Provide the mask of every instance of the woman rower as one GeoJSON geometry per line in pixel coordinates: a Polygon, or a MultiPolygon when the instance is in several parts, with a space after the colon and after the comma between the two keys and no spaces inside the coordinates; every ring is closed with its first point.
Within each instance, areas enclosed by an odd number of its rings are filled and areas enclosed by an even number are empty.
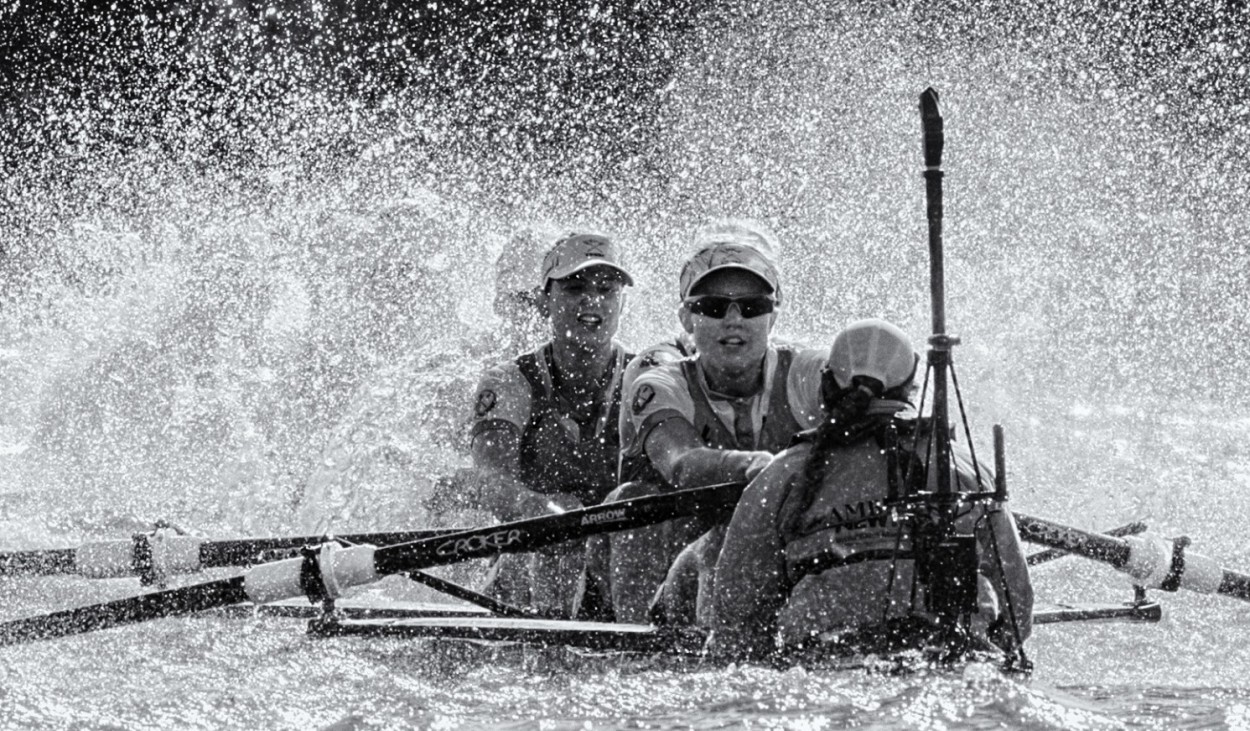
{"type": "MultiPolygon", "coordinates": [[[[924,428],[909,402],[918,360],[904,332],[882,320],[862,320],[849,326],[835,338],[822,379],[823,422],[777,458],[747,487],[730,522],[716,569],[709,655],[721,659],[756,659],[819,639],[836,641],[854,637],[907,641],[906,633],[918,639],[935,625],[924,610],[923,586],[913,595],[912,535],[885,504],[889,489],[888,465],[895,464],[887,453],[887,429],[893,424],[900,444],[914,444],[910,434],[924,428]],[[822,554],[838,556],[834,566],[821,571],[813,559],[822,554]]],[[[1033,592],[1011,512],[996,504],[987,509],[974,507],[959,519],[960,528],[974,530],[981,547],[977,576],[977,613],[973,615],[973,636],[1007,650],[1028,637],[1031,628],[1033,592]]],[[[980,490],[966,448],[952,444],[959,490],[980,490]]],[[[981,475],[993,480],[983,465],[981,475]]]]}
{"type": "MultiPolygon", "coordinates": [[[[632,276],[622,267],[616,245],[602,235],[579,233],[560,238],[545,256],[535,302],[551,326],[552,339],[541,347],[490,369],[481,379],[473,407],[472,457],[484,483],[491,486],[485,505],[503,521],[556,513],[598,503],[616,486],[619,445],[618,427],[622,372],[631,356],[614,340],[624,304],[624,287],[634,284],[632,276]]],[[[486,590],[501,599],[551,615],[571,616],[584,564],[582,542],[568,542],[540,554],[506,555],[495,562],[486,590]]],[[[596,616],[594,599],[583,598],[584,615],[596,616]]]]}

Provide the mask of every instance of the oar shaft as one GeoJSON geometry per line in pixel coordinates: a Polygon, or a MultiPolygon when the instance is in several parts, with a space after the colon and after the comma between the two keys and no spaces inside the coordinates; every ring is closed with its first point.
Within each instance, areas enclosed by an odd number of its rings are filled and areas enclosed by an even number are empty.
{"type": "MultiPolygon", "coordinates": [[[[1068,551],[1057,548],[1051,548],[1027,556],[1027,564],[1032,566],[1041,564],[1070,555],[1068,551]]],[[[1146,523],[1136,521],[1131,523],[1104,531],[1102,535],[1117,537],[1139,534],[1147,530],[1146,523]]]]}
{"type": "MultiPolygon", "coordinates": [[[[183,535],[138,534],[129,538],[90,542],[76,548],[41,549],[22,551],[0,552],[0,576],[78,574],[92,578],[116,578],[148,574],[165,575],[193,573],[205,568],[244,566],[285,558],[304,546],[318,545],[330,539],[326,535],[215,540],[183,535]]],[[[333,540],[351,544],[391,545],[460,532],[464,528],[445,528],[410,531],[368,533],[333,536],[333,540]]]]}
{"type": "Polygon", "coordinates": [[[527,552],[564,542],[603,533],[626,530],[662,522],[673,518],[733,509],[745,486],[739,482],[682,490],[670,493],[599,505],[558,515],[544,516],[378,549],[375,560],[377,574],[397,573],[492,556],[502,553],[527,552]]]}
{"type": "Polygon", "coordinates": [[[43,549],[45,550],[0,552],[0,576],[23,575],[49,575],[71,573],[75,572],[75,549],[43,549]]]}
{"type": "Polygon", "coordinates": [[[701,513],[718,513],[732,510],[745,486],[737,483],[678,491],[540,517],[382,548],[365,545],[345,548],[329,543],[298,558],[258,565],[239,577],[145,594],[131,598],[0,623],[0,645],[72,635],[161,617],[182,615],[248,601],[266,603],[303,595],[315,598],[341,596],[343,589],[375,581],[384,574],[405,572],[508,552],[524,552],[592,535],[634,528],[701,513]]]}
{"type": "Polygon", "coordinates": [[[0,623],[0,646],[36,640],[56,638],[135,623],[157,617],[182,615],[239,603],[247,600],[242,576],[173,590],[154,592],[124,599],[27,618],[0,623]]]}
{"type": "Polygon", "coordinates": [[[305,546],[318,545],[328,540],[336,540],[351,545],[367,544],[381,546],[398,544],[460,532],[464,528],[444,528],[409,531],[369,533],[328,536],[305,536],[224,540],[206,542],[200,546],[199,553],[201,565],[206,568],[211,567],[244,566],[285,557],[282,553],[290,554],[305,546]]]}
{"type": "Polygon", "coordinates": [[[1187,540],[1170,541],[1154,538],[1119,538],[1083,530],[1019,513],[1014,513],[1021,536],[1024,540],[1059,549],[1105,563],[1133,577],[1140,585],[1168,590],[1182,588],[1201,593],[1216,593],[1250,602],[1250,576],[1221,568],[1211,559],[1201,554],[1186,551],[1187,540]]]}

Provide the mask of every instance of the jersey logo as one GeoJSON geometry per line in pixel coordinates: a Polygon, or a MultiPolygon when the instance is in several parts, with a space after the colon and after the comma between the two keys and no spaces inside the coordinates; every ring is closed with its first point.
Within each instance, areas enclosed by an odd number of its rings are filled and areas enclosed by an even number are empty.
{"type": "Polygon", "coordinates": [[[632,404],[632,412],[636,415],[640,414],[652,400],[655,394],[654,389],[648,384],[643,384],[636,391],[632,404]]]}
{"type": "Polygon", "coordinates": [[[474,410],[474,412],[477,418],[481,418],[487,415],[493,409],[496,404],[496,394],[491,390],[487,389],[482,391],[478,394],[474,410]]]}

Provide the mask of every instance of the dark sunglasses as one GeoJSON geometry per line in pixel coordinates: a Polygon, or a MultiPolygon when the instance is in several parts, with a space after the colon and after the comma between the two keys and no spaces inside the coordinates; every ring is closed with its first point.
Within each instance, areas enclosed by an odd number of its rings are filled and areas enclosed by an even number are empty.
{"type": "Polygon", "coordinates": [[[776,302],[773,297],[766,295],[756,295],[740,297],[733,297],[718,295],[705,295],[685,299],[683,304],[690,313],[717,319],[721,319],[726,316],[730,307],[736,304],[742,317],[746,319],[754,318],[774,311],[776,302]]]}

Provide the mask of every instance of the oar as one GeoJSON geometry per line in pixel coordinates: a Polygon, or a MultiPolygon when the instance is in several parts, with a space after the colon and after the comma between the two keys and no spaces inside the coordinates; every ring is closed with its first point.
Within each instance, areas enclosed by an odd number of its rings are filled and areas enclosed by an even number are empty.
{"type": "Polygon", "coordinates": [[[367,545],[342,548],[336,543],[323,544],[318,550],[305,549],[303,557],[255,566],[240,576],[0,623],[0,645],[66,636],[169,616],[177,616],[249,601],[261,604],[306,594],[313,601],[341,596],[344,589],[376,581],[379,577],[504,553],[525,552],[592,535],[636,528],[686,516],[731,511],[744,489],[743,483],[729,483],[628,500],[379,548],[367,545]]]}
{"type": "Polygon", "coordinates": [[[1172,591],[1182,588],[1201,593],[1216,593],[1250,602],[1250,576],[1222,568],[1212,558],[1186,551],[1189,541],[1186,537],[1170,540],[1149,536],[1121,538],[1090,532],[1042,519],[1014,513],[1021,536],[1024,540],[1056,548],[1107,564],[1133,577],[1136,583],[1142,586],[1172,591]]]}
{"type": "MultiPolygon", "coordinates": [[[[1033,553],[1027,556],[1026,562],[1030,566],[1040,565],[1070,555],[1068,551],[1056,548],[1051,548],[1046,550],[1033,553]]],[[[1134,522],[1101,532],[1104,535],[1118,537],[1141,534],[1147,530],[1146,523],[1139,521],[1134,522]]]]}
{"type": "Polygon", "coordinates": [[[0,552],[0,576],[19,575],[79,574],[91,578],[116,578],[130,576],[151,578],[181,573],[194,573],[206,568],[250,565],[287,557],[303,546],[320,544],[328,540],[337,540],[350,544],[392,545],[458,532],[464,528],[447,528],[397,532],[385,532],[327,536],[304,536],[213,540],[161,531],[135,534],[132,538],[90,542],[76,548],[66,548],[0,552]]]}

